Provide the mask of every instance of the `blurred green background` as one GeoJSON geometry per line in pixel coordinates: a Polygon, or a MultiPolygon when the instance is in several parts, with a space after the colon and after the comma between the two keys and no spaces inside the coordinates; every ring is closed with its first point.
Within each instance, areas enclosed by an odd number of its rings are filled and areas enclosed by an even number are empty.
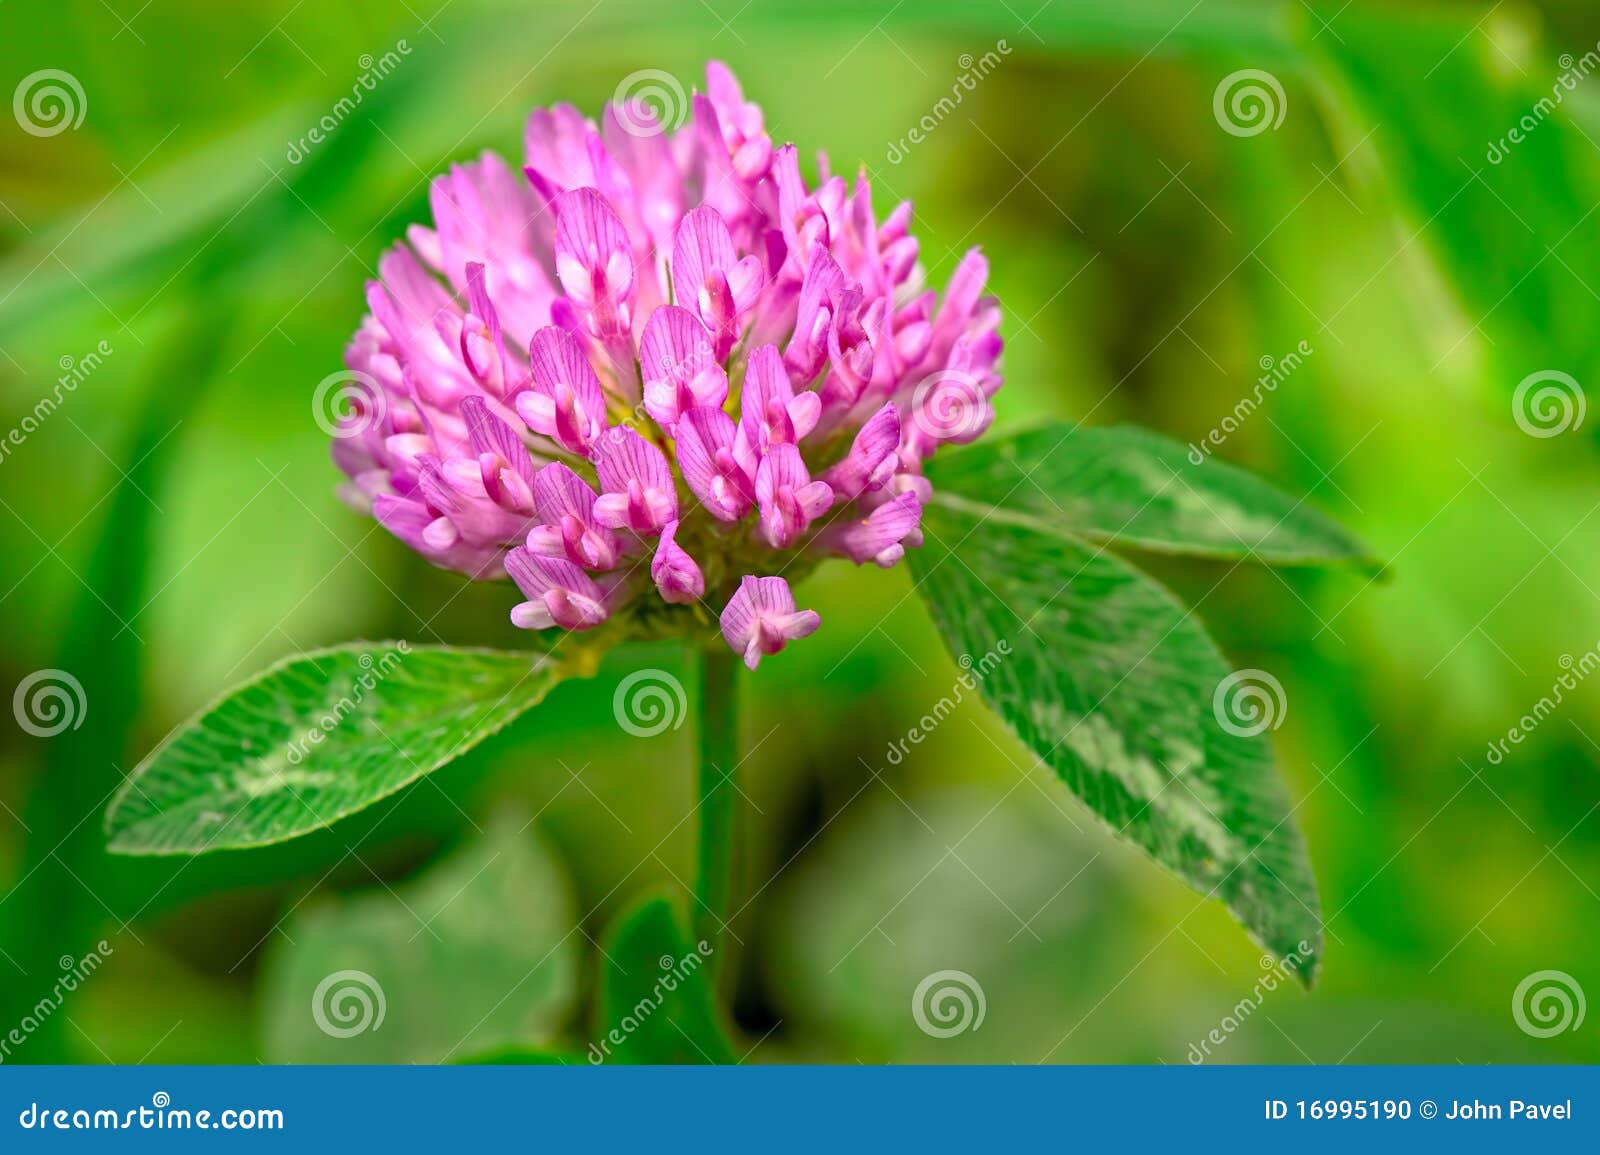
{"type": "MultiPolygon", "coordinates": [[[[709,55],[729,62],[777,137],[869,171],[880,211],[912,197],[930,281],[940,285],[966,246],[983,244],[1006,315],[1002,428],[1038,420],[1133,421],[1197,442],[1251,392],[1264,360],[1313,350],[1219,451],[1343,520],[1393,563],[1388,579],[1165,565],[1156,571],[1198,609],[1235,664],[1271,670],[1287,688],[1288,717],[1274,739],[1322,889],[1329,947],[1319,988],[1272,990],[1211,1055],[1216,1062],[1597,1061],[1600,1015],[1547,1039],[1518,1028],[1512,994],[1528,974],[1555,968],[1600,997],[1600,686],[1580,685],[1498,765],[1486,753],[1600,638],[1600,457],[1588,421],[1560,437],[1530,437],[1513,417],[1516,384],[1544,370],[1600,381],[1600,80],[1583,69],[1600,36],[1594,5],[1023,0],[844,3],[406,0],[358,5],[14,0],[0,8],[0,77],[7,91],[45,67],[70,72],[87,103],[81,126],[44,138],[0,122],[0,426],[16,430],[64,373],[92,369],[0,462],[0,689],[44,668],[68,670],[85,688],[81,725],[48,739],[0,726],[0,1034],[27,1017],[70,963],[107,941],[108,960],[4,1057],[29,1062],[434,1061],[500,1042],[564,1041],[582,1050],[601,928],[638,891],[691,876],[692,726],[640,740],[617,729],[611,694],[636,664],[684,670],[671,648],[622,652],[456,764],[336,828],[272,849],[174,861],[112,859],[101,851],[104,800],[165,731],[221,690],[285,654],[358,636],[518,646],[503,588],[464,588],[343,507],[309,393],[339,362],[379,252],[427,212],[426,179],[486,147],[517,157],[526,111],[562,99],[595,113],[626,74],[653,67],[694,85],[709,55]],[[318,977],[377,952],[393,965],[385,1027],[342,1049],[312,1027],[305,1000],[318,977]],[[1212,102],[1222,78],[1244,68],[1268,71],[1284,90],[1281,125],[1252,136],[1224,132],[1212,102]],[[410,51],[303,161],[287,154],[369,66],[403,40],[410,51]],[[920,144],[890,148],[999,40],[1010,52],[920,144]],[[1566,76],[1578,79],[1497,165],[1487,151],[1566,76]],[[513,985],[550,950],[550,985],[513,985]],[[433,923],[440,892],[473,900],[433,923]]],[[[748,1061],[1179,1062],[1262,981],[1260,954],[1225,915],[1107,836],[980,706],[970,703],[898,766],[885,753],[957,677],[906,576],[832,565],[801,591],[828,627],[749,679],[749,799],[734,1006],[748,1061]],[[987,996],[982,1029],[944,1040],[920,1032],[908,1005],[917,982],[940,968],[970,972],[987,996]]]]}

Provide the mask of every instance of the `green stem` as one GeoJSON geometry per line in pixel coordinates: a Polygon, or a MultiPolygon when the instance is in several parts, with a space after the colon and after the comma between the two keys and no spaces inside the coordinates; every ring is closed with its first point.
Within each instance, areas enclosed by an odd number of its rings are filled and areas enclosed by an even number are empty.
{"type": "Polygon", "coordinates": [[[729,916],[735,840],[737,790],[732,779],[740,759],[736,677],[739,658],[729,649],[719,646],[703,650],[699,722],[700,763],[698,770],[699,831],[698,868],[694,921],[697,941],[704,940],[714,949],[710,965],[717,968],[725,925],[729,916]]]}

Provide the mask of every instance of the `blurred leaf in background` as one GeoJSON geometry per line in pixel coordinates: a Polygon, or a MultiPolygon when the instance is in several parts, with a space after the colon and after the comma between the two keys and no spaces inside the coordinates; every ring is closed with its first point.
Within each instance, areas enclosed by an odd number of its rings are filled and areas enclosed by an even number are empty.
{"type": "Polygon", "coordinates": [[[335,900],[312,899],[287,920],[261,974],[263,1050],[266,1061],[301,1063],[439,1063],[515,1045],[551,1043],[575,1013],[581,940],[571,931],[576,916],[568,882],[559,861],[530,835],[526,823],[502,814],[473,840],[414,880],[393,885],[381,880],[369,892],[335,900]]]}

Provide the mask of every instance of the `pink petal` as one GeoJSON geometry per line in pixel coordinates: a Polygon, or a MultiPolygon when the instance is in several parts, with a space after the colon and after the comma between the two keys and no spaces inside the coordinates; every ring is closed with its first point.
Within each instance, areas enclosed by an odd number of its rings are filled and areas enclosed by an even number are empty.
{"type": "Polygon", "coordinates": [[[658,532],[677,517],[677,500],[674,480],[669,463],[661,449],[627,426],[619,426],[607,431],[596,446],[595,460],[600,483],[605,492],[595,504],[595,517],[600,524],[613,528],[628,528],[638,533],[658,532]]]}
{"type": "Polygon", "coordinates": [[[737,460],[734,449],[735,428],[730,417],[719,408],[696,408],[685,414],[677,429],[678,465],[689,488],[714,516],[725,521],[737,521],[747,513],[754,499],[753,481],[744,465],[737,460]]]}
{"type": "Polygon", "coordinates": [[[915,535],[919,525],[922,503],[915,492],[906,492],[874,509],[864,517],[830,526],[825,535],[824,545],[861,565],[869,560],[886,569],[905,555],[903,543],[915,535]]]}
{"type": "Polygon", "coordinates": [[[895,406],[891,403],[883,406],[866,421],[858,432],[847,455],[824,473],[823,477],[833,488],[841,501],[853,500],[864,492],[880,489],[891,477],[897,464],[897,453],[901,437],[901,422],[895,406]]]}
{"type": "Polygon", "coordinates": [[[519,628],[542,629],[558,626],[570,630],[587,629],[599,624],[608,617],[604,594],[598,584],[578,567],[563,559],[535,556],[520,548],[511,550],[506,559],[506,570],[528,600],[513,609],[512,620],[519,628]]]}
{"type": "Polygon", "coordinates": [[[786,580],[778,576],[762,577],[746,575],[719,619],[723,636],[732,649],[742,654],[748,667],[754,671],[762,656],[777,653],[791,640],[808,636],[820,626],[820,617],[813,611],[796,611],[794,597],[786,580]]]}
{"type": "Polygon", "coordinates": [[[670,603],[689,604],[702,598],[705,589],[703,573],[692,557],[676,543],[675,537],[679,523],[674,519],[663,529],[651,567],[651,574],[664,600],[670,603]]]}
{"type": "Polygon", "coordinates": [[[557,198],[556,273],[567,296],[590,314],[595,332],[602,337],[626,331],[626,306],[631,302],[635,269],[631,246],[625,229],[615,210],[596,188],[580,188],[563,193],[557,198]]]}
{"type": "Polygon", "coordinates": [[[811,521],[829,508],[833,497],[831,488],[824,482],[812,482],[797,447],[787,444],[778,444],[762,459],[755,478],[755,490],[761,513],[762,530],[773,548],[787,549],[799,539],[811,521]]]}
{"type": "Polygon", "coordinates": [[[714,357],[707,331],[693,313],[679,306],[664,306],[655,310],[646,325],[640,344],[640,361],[643,373],[646,409],[655,420],[670,430],[687,410],[700,406],[719,408],[726,399],[728,388],[726,375],[714,357]]]}
{"type": "Polygon", "coordinates": [[[607,423],[606,401],[598,379],[579,341],[564,329],[551,325],[538,330],[529,347],[531,388],[518,394],[515,403],[518,413],[534,432],[550,437],[570,452],[587,455],[607,423]]]}

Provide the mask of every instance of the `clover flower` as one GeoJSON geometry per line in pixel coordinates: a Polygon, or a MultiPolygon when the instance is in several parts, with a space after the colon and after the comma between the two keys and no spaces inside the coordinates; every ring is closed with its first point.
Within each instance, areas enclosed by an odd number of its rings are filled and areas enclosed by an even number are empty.
{"type": "Polygon", "coordinates": [[[988,265],[976,249],[962,258],[943,297],[923,286],[908,202],[878,220],[864,174],[850,184],[819,158],[819,184],[806,187],[795,146],[773,147],[758,106],[746,102],[731,72],[714,62],[685,124],[672,133],[639,101],[612,103],[596,126],[568,104],[535,111],[528,120],[521,173],[490,152],[432,183],[433,228],[418,226],[383,257],[345,363],[362,386],[336,429],[333,458],[350,480],[342,493],[429,561],[477,579],[511,578],[525,598],[509,612],[518,628],[587,630],[612,620],[649,634],[706,629],[713,621],[750,667],[818,627],[817,613],[798,609],[789,583],[829,556],[890,567],[919,542],[919,518],[930,491],[921,466],[943,443],[972,441],[993,419],[1000,309],[983,294],[988,265]]]}

